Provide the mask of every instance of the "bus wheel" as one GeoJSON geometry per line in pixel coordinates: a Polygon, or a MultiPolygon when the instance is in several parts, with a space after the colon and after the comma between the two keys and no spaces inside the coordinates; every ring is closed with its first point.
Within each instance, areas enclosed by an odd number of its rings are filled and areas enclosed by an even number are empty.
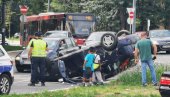
{"type": "Polygon", "coordinates": [[[123,36],[130,35],[130,32],[126,30],[122,30],[120,31],[116,34],[116,38],[117,37],[123,36]]]}
{"type": "Polygon", "coordinates": [[[103,35],[101,39],[101,44],[104,49],[108,51],[111,51],[116,48],[117,44],[117,40],[116,36],[110,33],[107,33],[103,35]]]}

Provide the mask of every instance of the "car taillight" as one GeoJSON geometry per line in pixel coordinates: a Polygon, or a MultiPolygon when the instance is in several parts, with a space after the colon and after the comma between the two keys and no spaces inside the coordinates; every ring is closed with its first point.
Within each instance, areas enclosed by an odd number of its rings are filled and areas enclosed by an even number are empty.
{"type": "Polygon", "coordinates": [[[161,77],[160,82],[161,85],[170,85],[170,78],[168,77],[161,77]]]}

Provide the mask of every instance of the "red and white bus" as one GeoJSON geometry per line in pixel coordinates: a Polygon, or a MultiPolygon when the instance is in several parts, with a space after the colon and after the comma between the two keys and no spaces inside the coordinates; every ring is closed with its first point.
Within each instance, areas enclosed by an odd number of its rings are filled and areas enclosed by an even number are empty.
{"type": "Polygon", "coordinates": [[[96,19],[95,18],[92,14],[88,13],[66,13],[68,14],[62,13],[56,13],[51,12],[47,13],[40,13],[39,15],[35,15],[27,16],[25,21],[24,22],[24,28],[23,32],[21,29],[22,34],[21,32],[20,43],[22,46],[26,46],[31,38],[32,38],[32,36],[35,32],[40,31],[44,34],[45,33],[48,31],[55,30],[66,30],[72,33],[73,37],[75,38],[76,42],[78,45],[82,45],[87,37],[88,37],[91,32],[95,30],[94,28],[95,28],[96,19]]]}

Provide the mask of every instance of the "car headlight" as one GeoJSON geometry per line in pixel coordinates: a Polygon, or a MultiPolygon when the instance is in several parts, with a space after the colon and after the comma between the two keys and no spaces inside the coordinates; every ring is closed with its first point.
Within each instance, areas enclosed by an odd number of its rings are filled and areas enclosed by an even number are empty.
{"type": "Polygon", "coordinates": [[[152,40],[153,44],[158,45],[159,44],[158,41],[153,41],[152,40]]]}
{"type": "Polygon", "coordinates": [[[20,57],[16,57],[15,60],[20,60],[20,57]]]}

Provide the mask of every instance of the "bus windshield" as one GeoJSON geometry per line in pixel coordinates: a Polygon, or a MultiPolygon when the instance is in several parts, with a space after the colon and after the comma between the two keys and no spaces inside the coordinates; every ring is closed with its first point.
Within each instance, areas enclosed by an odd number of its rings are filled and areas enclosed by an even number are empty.
{"type": "Polygon", "coordinates": [[[73,21],[69,22],[70,26],[73,31],[74,35],[75,34],[81,35],[79,34],[86,36],[87,36],[91,33],[93,25],[93,22],[87,21],[73,21]]]}

